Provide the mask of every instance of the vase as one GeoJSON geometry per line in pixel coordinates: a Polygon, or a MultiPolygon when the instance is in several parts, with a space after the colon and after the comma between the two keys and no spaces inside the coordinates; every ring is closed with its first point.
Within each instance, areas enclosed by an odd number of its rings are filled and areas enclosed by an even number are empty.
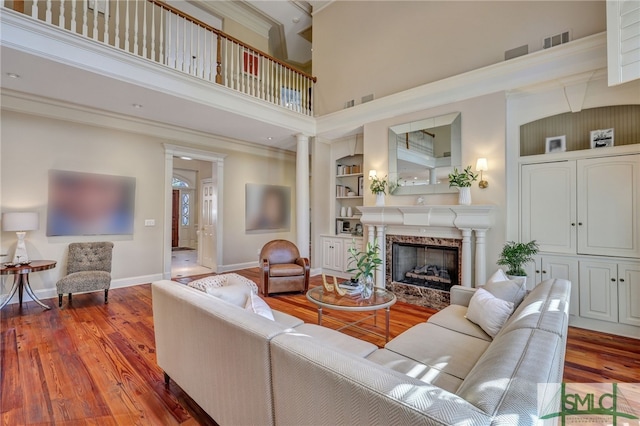
{"type": "Polygon", "coordinates": [[[363,279],[361,277],[361,281],[360,285],[362,289],[361,294],[361,298],[366,300],[370,299],[373,293],[374,285],[374,281],[372,276],[368,276],[363,279]]]}
{"type": "Polygon", "coordinates": [[[507,276],[510,280],[514,281],[522,286],[526,287],[527,276],[511,275],[507,275],[507,276]]]}
{"type": "Polygon", "coordinates": [[[385,204],[385,194],[382,192],[376,194],[376,199],[375,206],[384,206],[385,204]]]}
{"type": "Polygon", "coordinates": [[[461,205],[471,205],[472,200],[471,199],[471,188],[469,187],[460,187],[458,188],[459,192],[459,198],[458,203],[461,205]]]}
{"type": "Polygon", "coordinates": [[[346,217],[347,213],[346,212],[346,207],[342,206],[344,207],[341,207],[340,212],[340,217],[346,217]]]}
{"type": "Polygon", "coordinates": [[[351,218],[352,216],[353,218],[353,212],[352,207],[348,207],[347,212],[347,217],[351,218]]]}

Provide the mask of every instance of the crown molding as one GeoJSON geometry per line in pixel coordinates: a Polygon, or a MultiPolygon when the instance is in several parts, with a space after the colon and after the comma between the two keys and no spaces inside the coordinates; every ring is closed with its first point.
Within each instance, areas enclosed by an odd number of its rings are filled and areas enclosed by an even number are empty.
{"type": "Polygon", "coordinates": [[[256,9],[246,5],[242,2],[236,1],[195,1],[191,0],[190,2],[201,9],[222,18],[229,18],[239,23],[265,38],[269,39],[269,32],[273,24],[273,20],[256,9]]]}

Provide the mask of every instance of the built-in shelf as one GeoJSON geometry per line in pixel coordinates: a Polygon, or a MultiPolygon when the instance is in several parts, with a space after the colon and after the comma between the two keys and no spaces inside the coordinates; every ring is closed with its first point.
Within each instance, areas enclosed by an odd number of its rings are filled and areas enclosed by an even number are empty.
{"type": "Polygon", "coordinates": [[[364,174],[362,173],[355,173],[353,174],[348,174],[336,175],[337,178],[352,177],[357,177],[364,176],[364,174]]]}
{"type": "Polygon", "coordinates": [[[339,217],[341,216],[336,217],[336,219],[347,220],[360,220],[362,216],[360,215],[355,215],[351,217],[339,217]]]}
{"type": "Polygon", "coordinates": [[[364,197],[362,196],[345,196],[341,197],[335,197],[338,199],[361,199],[364,197]]]}

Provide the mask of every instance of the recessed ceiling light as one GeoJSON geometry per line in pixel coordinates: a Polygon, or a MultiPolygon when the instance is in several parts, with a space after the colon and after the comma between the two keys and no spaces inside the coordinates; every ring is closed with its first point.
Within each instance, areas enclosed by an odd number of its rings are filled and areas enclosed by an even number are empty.
{"type": "Polygon", "coordinates": [[[193,160],[193,158],[186,156],[180,156],[179,158],[185,160],[189,160],[187,161],[193,160]]]}
{"type": "Polygon", "coordinates": [[[268,140],[273,140],[273,137],[267,137],[268,140]]]}
{"type": "Polygon", "coordinates": [[[141,104],[136,103],[132,104],[132,107],[136,109],[142,109],[143,107],[143,105],[141,104]]]}
{"type": "Polygon", "coordinates": [[[294,23],[298,23],[300,20],[300,18],[298,17],[294,17],[293,19],[292,17],[292,22],[294,23]]]}
{"type": "Polygon", "coordinates": [[[7,72],[9,73],[6,73],[7,76],[11,78],[16,79],[20,78],[20,75],[15,73],[7,72]]]}

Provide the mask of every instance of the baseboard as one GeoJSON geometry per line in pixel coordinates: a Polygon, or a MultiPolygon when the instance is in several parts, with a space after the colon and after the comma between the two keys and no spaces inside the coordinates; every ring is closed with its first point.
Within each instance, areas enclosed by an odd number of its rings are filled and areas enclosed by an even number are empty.
{"type": "Polygon", "coordinates": [[[219,265],[218,268],[218,272],[219,274],[229,272],[245,269],[258,267],[259,265],[258,261],[254,261],[256,262],[248,262],[235,264],[225,265],[219,265]]]}
{"type": "Polygon", "coordinates": [[[323,272],[322,268],[312,268],[310,271],[310,276],[314,276],[321,275],[323,272]]]}
{"type": "MultiPolygon", "coordinates": [[[[163,275],[160,273],[148,275],[112,280],[110,288],[111,289],[121,288],[150,283],[154,281],[161,280],[163,275]]],[[[56,288],[50,288],[34,290],[35,296],[42,300],[57,298],[58,294],[56,288]]],[[[10,301],[9,304],[19,303],[19,298],[17,292],[10,301]]],[[[23,293],[23,303],[31,301],[31,299],[25,290],[23,293]]]]}

